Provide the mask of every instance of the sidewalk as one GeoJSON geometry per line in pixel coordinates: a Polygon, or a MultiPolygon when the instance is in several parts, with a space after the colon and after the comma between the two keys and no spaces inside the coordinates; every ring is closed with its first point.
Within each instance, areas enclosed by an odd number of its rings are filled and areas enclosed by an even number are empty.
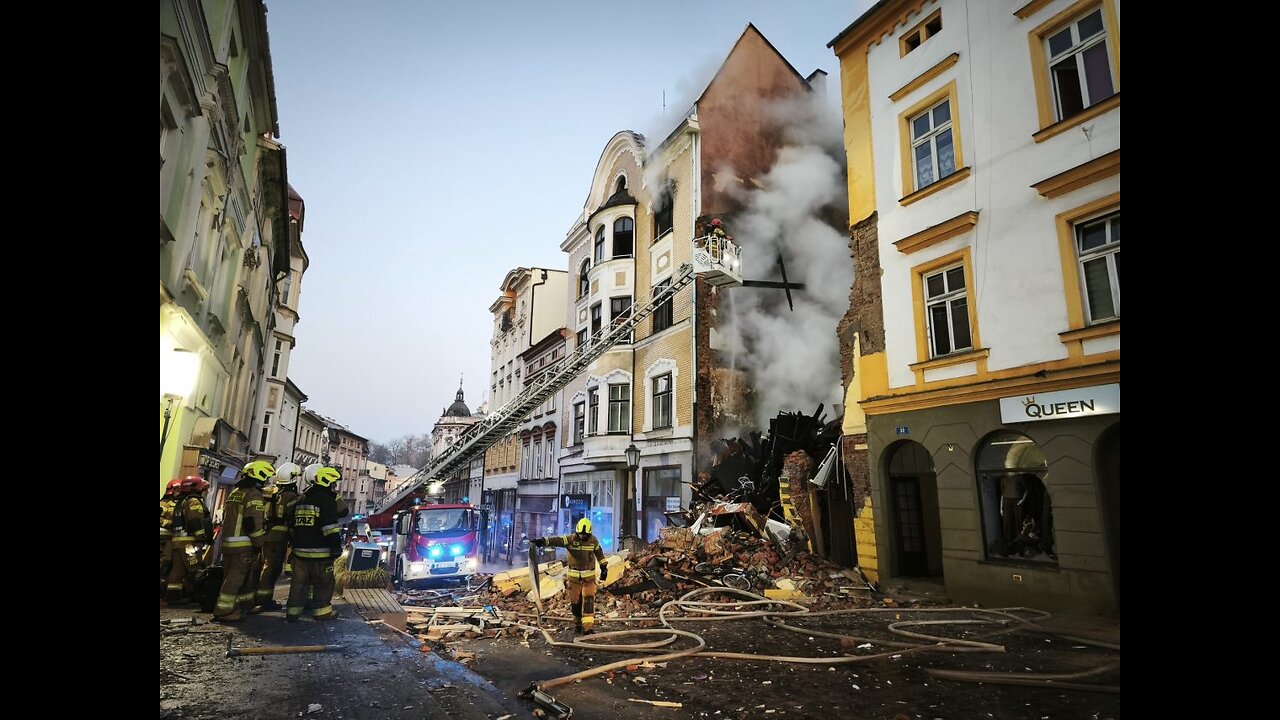
{"type": "MultiPolygon", "coordinates": [[[[294,718],[312,713],[321,718],[416,720],[425,717],[471,720],[527,713],[527,709],[464,666],[418,650],[402,636],[386,630],[376,631],[339,598],[334,598],[336,621],[318,624],[307,616],[298,623],[285,623],[283,610],[252,615],[237,623],[214,623],[194,605],[160,609],[160,718],[294,718]],[[338,645],[342,650],[319,653],[227,657],[228,647],[338,645]],[[204,624],[166,630],[165,620],[196,618],[204,624]]],[[[277,602],[287,598],[287,582],[276,588],[277,602]]]]}

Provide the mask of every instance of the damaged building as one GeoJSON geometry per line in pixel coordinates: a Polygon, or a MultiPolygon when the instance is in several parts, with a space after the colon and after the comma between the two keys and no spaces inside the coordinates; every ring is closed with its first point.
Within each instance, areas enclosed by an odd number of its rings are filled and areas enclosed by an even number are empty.
{"type": "MultiPolygon", "coordinates": [[[[748,25],[715,73],[660,137],[648,137],[627,130],[614,136],[603,149],[583,209],[560,247],[568,256],[569,286],[567,316],[570,348],[581,347],[672,282],[694,253],[693,239],[715,233],[736,239],[742,249],[745,269],[757,283],[725,290],[700,279],[640,323],[630,341],[614,346],[563,390],[560,527],[567,532],[580,517],[590,517],[607,553],[622,547],[626,537],[654,543],[671,513],[688,507],[722,455],[726,440],[768,430],[769,419],[783,411],[808,413],[822,402],[834,416],[841,398],[837,323],[844,312],[851,279],[846,243],[843,163],[829,157],[840,150],[837,124],[833,149],[815,150],[815,160],[793,147],[801,111],[789,110],[821,97],[824,72],[802,76],[754,26],[748,25]],[[790,391],[785,379],[769,379],[756,370],[780,363],[760,362],[769,329],[746,326],[750,311],[811,334],[791,345],[820,359],[785,375],[818,385],[813,393],[790,391]],[[810,161],[835,180],[816,199],[774,203],[806,209],[804,218],[766,218],[759,197],[786,184],[772,173],[789,160],[794,168],[810,161]],[[837,269],[833,277],[786,276],[793,221],[797,237],[822,231],[835,241],[837,262],[809,260],[808,266],[837,269]],[[818,280],[839,306],[835,312],[820,313],[804,287],[807,280],[818,280]],[[757,300],[730,300],[735,293],[756,294],[757,300]]],[[[840,519],[824,539],[843,563],[854,564],[851,504],[834,512],[840,519]]],[[[814,472],[833,443],[828,442],[809,469],[814,472]]],[[[799,175],[802,194],[809,179],[799,175]]]]}

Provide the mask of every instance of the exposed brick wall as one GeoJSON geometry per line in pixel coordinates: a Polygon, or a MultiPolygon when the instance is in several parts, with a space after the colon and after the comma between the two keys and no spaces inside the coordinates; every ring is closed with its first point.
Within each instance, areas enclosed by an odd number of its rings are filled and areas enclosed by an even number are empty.
{"type": "Polygon", "coordinates": [[[842,446],[842,460],[852,488],[852,502],[855,517],[859,516],[871,497],[871,489],[869,467],[869,455],[866,446],[867,438],[865,434],[845,436],[842,446]],[[857,449],[860,445],[864,449],[857,449]]]}
{"type": "Polygon", "coordinates": [[[850,247],[854,268],[854,281],[851,289],[849,309],[837,327],[837,334],[840,342],[842,383],[846,388],[850,384],[853,372],[853,337],[855,333],[859,335],[860,352],[865,355],[884,352],[884,319],[880,283],[881,271],[878,255],[877,213],[873,214],[850,227],[850,247]]]}

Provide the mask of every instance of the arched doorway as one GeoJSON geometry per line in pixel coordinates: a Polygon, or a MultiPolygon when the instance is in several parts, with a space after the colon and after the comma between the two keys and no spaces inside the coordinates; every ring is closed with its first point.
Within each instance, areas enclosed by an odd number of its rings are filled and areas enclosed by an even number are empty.
{"type": "Polygon", "coordinates": [[[1047,463],[1043,451],[1034,440],[1018,432],[1003,430],[993,434],[980,444],[977,456],[977,471],[985,553],[987,558],[1042,562],[1057,564],[1057,555],[1054,543],[1052,503],[1044,482],[1047,472],[1047,463]]]}
{"type": "Polygon", "coordinates": [[[931,456],[922,444],[912,441],[902,441],[890,447],[888,454],[887,472],[895,566],[894,574],[905,577],[942,577],[941,533],[938,506],[936,477],[931,456]]]}
{"type": "Polygon", "coordinates": [[[1105,538],[1113,579],[1116,607],[1120,608],[1120,508],[1121,489],[1120,472],[1120,427],[1118,422],[1102,433],[1097,442],[1095,462],[1104,524],[1105,538]]]}

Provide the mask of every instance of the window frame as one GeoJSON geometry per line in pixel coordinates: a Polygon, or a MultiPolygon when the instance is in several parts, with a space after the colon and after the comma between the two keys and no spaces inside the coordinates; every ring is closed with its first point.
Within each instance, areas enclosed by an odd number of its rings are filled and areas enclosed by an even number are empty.
{"type": "Polygon", "coordinates": [[[1121,88],[1120,57],[1120,26],[1114,0],[1080,0],[1042,23],[1028,33],[1028,40],[1037,108],[1039,127],[1033,135],[1034,142],[1039,143],[1119,106],[1121,88]],[[1088,16],[1098,9],[1102,11],[1103,32],[1113,92],[1110,96],[1085,106],[1084,110],[1064,118],[1059,117],[1059,105],[1049,62],[1048,40],[1065,28],[1088,16]]]}
{"type": "Polygon", "coordinates": [[[973,350],[972,333],[968,324],[969,288],[962,263],[955,263],[924,274],[922,278],[925,301],[925,317],[928,329],[930,358],[940,358],[967,351],[973,350]],[[945,310],[948,349],[940,351],[938,347],[938,328],[935,322],[935,307],[945,310]],[[957,334],[955,305],[956,301],[963,301],[965,328],[968,342],[962,345],[958,341],[957,334]],[[943,289],[940,294],[931,296],[929,287],[930,279],[942,278],[943,289]],[[958,276],[963,284],[958,288],[952,287],[953,278],[958,276]]]}
{"type": "MultiPolygon", "coordinates": [[[[674,307],[673,298],[669,298],[655,308],[651,316],[651,334],[655,334],[671,327],[674,323],[674,307]]],[[[653,286],[651,298],[655,297],[672,284],[672,278],[668,277],[653,286]]]]}
{"type": "MultiPolygon", "coordinates": [[[[965,161],[963,142],[963,124],[956,80],[952,80],[908,108],[899,115],[899,136],[900,141],[902,196],[898,203],[905,205],[965,179],[970,173],[965,161]],[[946,176],[938,177],[926,185],[918,186],[914,151],[917,144],[913,128],[913,121],[928,111],[932,125],[932,111],[945,101],[949,103],[949,128],[932,127],[930,134],[921,137],[922,141],[939,135],[946,129],[950,129],[953,158],[953,169],[946,176]]],[[[937,150],[933,148],[934,165],[937,166],[937,150]]]]}
{"type": "Polygon", "coordinates": [[[899,38],[900,46],[900,57],[904,57],[922,45],[929,39],[940,33],[943,28],[941,21],[941,7],[907,31],[899,38]],[[933,26],[936,20],[937,24],[936,30],[933,26]]]}
{"type": "Polygon", "coordinates": [[[673,373],[667,372],[652,378],[652,399],[653,405],[652,420],[653,430],[665,429],[673,427],[674,421],[673,405],[674,401],[674,394],[673,373]],[[660,391],[658,385],[661,380],[666,380],[666,391],[660,391]],[[665,423],[660,421],[659,414],[665,407],[665,423]]]}
{"type": "Polygon", "coordinates": [[[599,426],[599,395],[598,386],[587,389],[587,436],[592,436],[600,434],[598,430],[599,426]]]}
{"type": "Polygon", "coordinates": [[[612,232],[613,236],[611,257],[614,259],[633,258],[635,253],[635,223],[634,219],[628,216],[615,219],[612,226],[612,232]],[[627,245],[627,251],[623,254],[619,249],[619,239],[620,235],[624,237],[629,236],[629,241],[627,245]],[[620,230],[620,226],[628,224],[631,226],[627,229],[620,230]]]}
{"type": "Polygon", "coordinates": [[[627,434],[631,432],[632,418],[632,408],[631,383],[612,383],[608,385],[609,396],[608,403],[608,415],[606,433],[611,434],[627,434]],[[620,397],[615,398],[615,394],[620,397]]]}
{"type": "Polygon", "coordinates": [[[597,229],[594,238],[592,259],[593,263],[597,265],[604,261],[606,238],[606,234],[605,225],[601,224],[597,229]]]}
{"type": "Polygon", "coordinates": [[[977,287],[974,274],[971,249],[967,247],[911,268],[914,316],[918,362],[922,363],[941,357],[954,357],[980,351],[983,347],[981,342],[976,294],[973,290],[977,287]],[[950,269],[958,264],[963,267],[966,292],[970,340],[970,348],[960,350],[953,349],[948,355],[939,356],[932,354],[932,343],[926,299],[925,278],[945,269],[950,269]]]}
{"type": "Polygon", "coordinates": [[[1116,91],[1115,84],[1110,65],[1110,49],[1107,45],[1107,27],[1104,9],[1100,5],[1087,10],[1057,29],[1042,35],[1043,50],[1046,55],[1046,63],[1049,70],[1049,81],[1054,103],[1055,117],[1057,121],[1067,120],[1114,95],[1116,91]],[[1089,84],[1088,69],[1085,65],[1084,52],[1101,44],[1106,52],[1107,81],[1111,86],[1109,93],[1094,100],[1089,84]],[[1063,106],[1065,89],[1059,84],[1059,75],[1054,68],[1068,60],[1072,60],[1076,70],[1078,97],[1081,106],[1069,112],[1063,106]],[[1081,40],[1080,33],[1080,23],[1094,16],[1098,16],[1101,27],[1099,32],[1081,40]],[[1071,45],[1062,52],[1055,54],[1050,43],[1064,32],[1068,33],[1071,45]]]}
{"type": "Polygon", "coordinates": [[[574,424],[573,429],[572,445],[581,445],[586,434],[585,432],[586,400],[573,403],[573,420],[574,424]]]}
{"type": "Polygon", "coordinates": [[[590,292],[590,280],[589,273],[591,266],[590,258],[585,258],[580,266],[578,293],[577,299],[581,299],[587,297],[590,292]]]}

